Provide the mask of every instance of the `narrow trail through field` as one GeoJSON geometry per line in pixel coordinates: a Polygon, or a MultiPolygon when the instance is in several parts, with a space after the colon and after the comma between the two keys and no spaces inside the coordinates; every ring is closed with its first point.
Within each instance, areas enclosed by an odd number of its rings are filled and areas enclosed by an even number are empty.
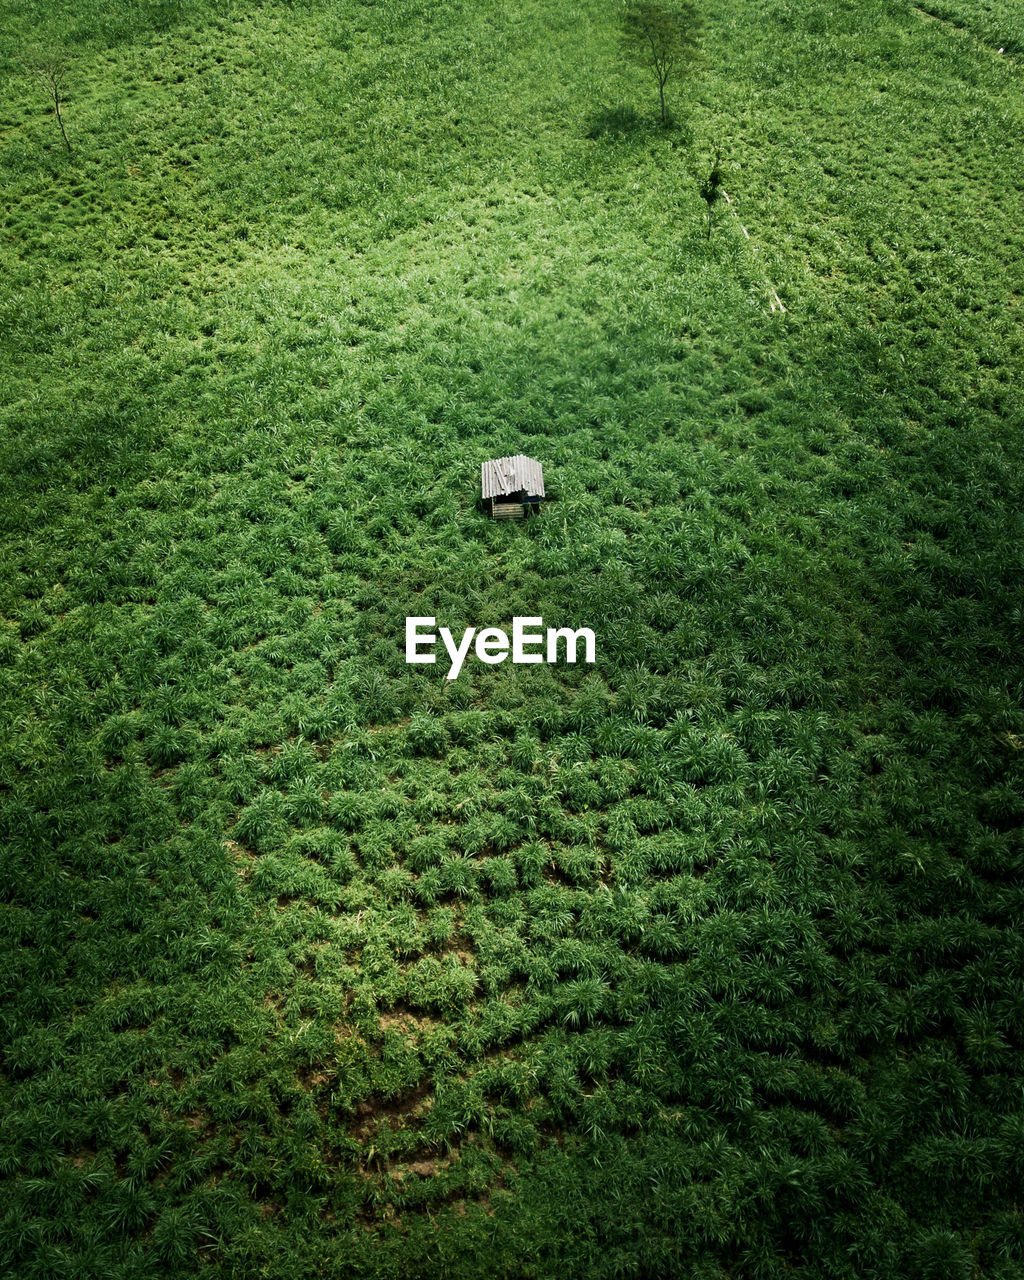
{"type": "Polygon", "coordinates": [[[995,56],[1015,62],[1015,54],[1007,53],[1003,47],[996,48],[994,44],[978,35],[965,25],[941,16],[919,6],[911,5],[912,10],[923,19],[943,25],[970,38],[977,45],[995,56]]]}
{"type": "MultiPolygon", "coordinates": [[[[745,226],[740,220],[733,201],[726,191],[722,187],[722,193],[746,240],[750,242],[752,254],[757,254],[758,246],[752,240],[750,234],[745,226]]],[[[766,289],[768,293],[771,312],[785,314],[786,309],[770,281],[766,281],[766,289]]]]}

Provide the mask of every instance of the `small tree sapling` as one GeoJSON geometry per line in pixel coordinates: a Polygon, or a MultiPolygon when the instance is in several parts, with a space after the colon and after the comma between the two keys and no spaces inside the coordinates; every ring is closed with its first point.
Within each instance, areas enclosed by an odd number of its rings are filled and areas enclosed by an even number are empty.
{"type": "Polygon", "coordinates": [[[52,101],[58,125],[65,145],[69,154],[73,151],[65,126],[61,109],[65,86],[66,68],[62,60],[55,56],[46,55],[34,61],[34,71],[46,89],[48,97],[52,101]]]}
{"type": "Polygon", "coordinates": [[[663,125],[668,123],[665,89],[671,76],[680,74],[695,62],[700,31],[700,18],[693,3],[680,3],[671,9],[645,0],[640,3],[629,3],[621,24],[620,41],[623,52],[628,59],[650,69],[657,81],[660,103],[660,118],[663,125]]]}

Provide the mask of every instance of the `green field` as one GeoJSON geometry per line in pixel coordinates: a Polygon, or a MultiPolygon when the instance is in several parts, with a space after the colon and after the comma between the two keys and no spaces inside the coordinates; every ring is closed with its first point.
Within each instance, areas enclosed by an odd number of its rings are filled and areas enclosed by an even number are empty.
{"type": "Polygon", "coordinates": [[[1018,57],[1024,53],[1024,8],[1014,0],[926,0],[915,12],[942,20],[951,26],[962,30],[968,37],[1000,54],[1018,57]]]}
{"type": "Polygon", "coordinates": [[[706,0],[700,68],[670,90],[671,128],[658,125],[656,85],[620,54],[613,0],[267,0],[266,4],[43,0],[36,14],[0,0],[0,884],[0,1277],[208,1276],[404,1280],[1019,1280],[1024,1274],[1024,809],[1022,415],[1024,200],[1019,2],[928,4],[931,19],[902,0],[706,0]],[[456,632],[530,615],[597,633],[596,665],[407,667],[404,618],[430,614],[456,632]],[[524,524],[492,523],[477,508],[480,461],[519,451],[542,460],[552,501],[524,524]],[[699,190],[719,144],[730,202],[716,206],[710,239],[699,190]],[[64,58],[66,149],[36,63],[64,58]]]}

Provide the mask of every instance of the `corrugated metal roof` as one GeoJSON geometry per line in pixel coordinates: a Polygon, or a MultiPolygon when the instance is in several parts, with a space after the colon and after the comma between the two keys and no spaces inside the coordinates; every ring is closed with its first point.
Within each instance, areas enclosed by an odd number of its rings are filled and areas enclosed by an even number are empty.
{"type": "Polygon", "coordinates": [[[542,467],[540,463],[523,455],[515,455],[483,462],[481,469],[482,498],[486,499],[506,496],[523,490],[531,496],[544,498],[545,494],[542,467]]]}

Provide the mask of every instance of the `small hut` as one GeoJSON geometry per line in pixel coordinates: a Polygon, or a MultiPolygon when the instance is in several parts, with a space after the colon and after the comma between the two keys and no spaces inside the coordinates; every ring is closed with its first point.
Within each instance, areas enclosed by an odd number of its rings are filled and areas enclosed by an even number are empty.
{"type": "Polygon", "coordinates": [[[481,469],[482,500],[488,505],[493,519],[520,519],[534,510],[545,495],[542,465],[535,460],[522,455],[516,455],[485,461],[481,469]]]}

